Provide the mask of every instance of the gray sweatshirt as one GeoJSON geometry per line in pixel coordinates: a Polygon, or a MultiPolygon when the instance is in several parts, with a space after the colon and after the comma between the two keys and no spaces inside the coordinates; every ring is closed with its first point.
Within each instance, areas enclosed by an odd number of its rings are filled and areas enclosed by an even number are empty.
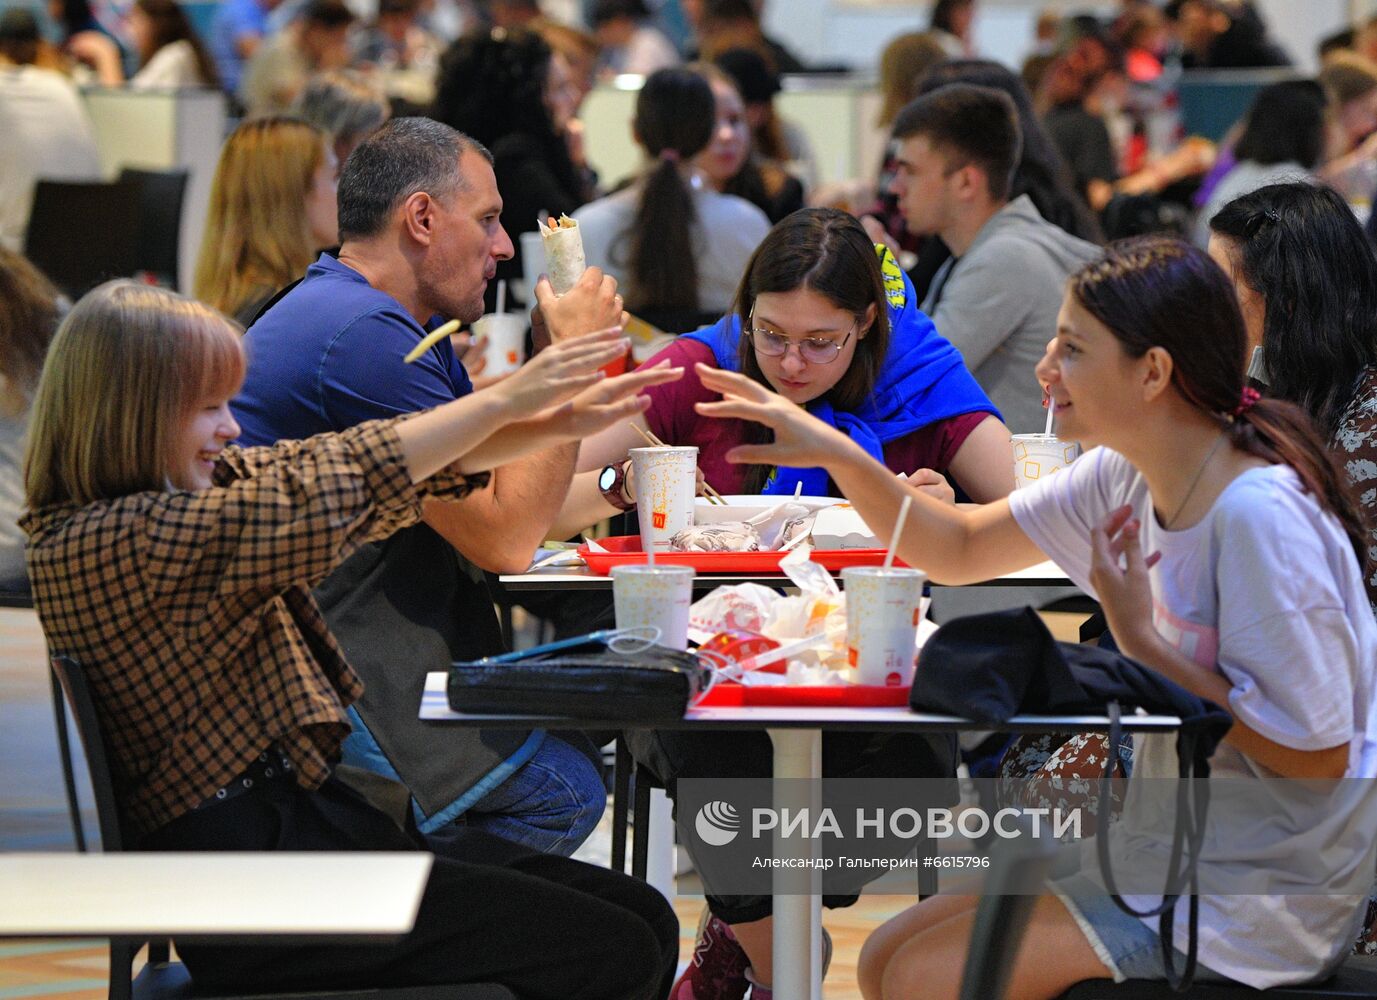
{"type": "Polygon", "coordinates": [[[999,409],[1012,433],[1041,432],[1046,418],[1034,369],[1053,335],[1067,277],[1082,264],[1100,255],[1101,248],[1071,235],[1043,219],[1027,195],[1016,198],[986,222],[965,254],[946,263],[937,273],[921,309],[931,317],[939,333],[958,348],[977,381],[999,409]]]}

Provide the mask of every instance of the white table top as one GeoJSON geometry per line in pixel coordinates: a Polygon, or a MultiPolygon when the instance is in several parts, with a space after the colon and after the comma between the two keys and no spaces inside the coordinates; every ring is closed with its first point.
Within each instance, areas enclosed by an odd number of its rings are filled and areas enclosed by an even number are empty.
{"type": "MultiPolygon", "coordinates": [[[[749,706],[690,708],[679,722],[668,724],[668,728],[762,729],[767,728],[808,728],[870,730],[901,728],[929,731],[956,730],[1042,731],[1077,732],[1109,729],[1108,717],[1095,715],[1017,716],[996,725],[979,724],[954,716],[915,712],[903,707],[866,708],[749,706]]],[[[448,706],[445,672],[430,672],[427,677],[419,714],[421,720],[498,728],[507,723],[522,728],[549,725],[565,728],[627,728],[636,722],[610,712],[608,719],[589,721],[550,716],[473,714],[456,712],[448,706]]],[[[1180,727],[1180,719],[1173,716],[1126,715],[1121,719],[1124,732],[1171,732],[1180,727]]],[[[667,728],[665,724],[657,723],[654,728],[667,728]]]]}
{"type": "Polygon", "coordinates": [[[0,853],[0,937],[101,937],[113,935],[190,938],[283,935],[311,938],[397,938],[411,930],[434,857],[419,852],[114,853],[110,854],[0,853]]]}
{"type": "MultiPolygon", "coordinates": [[[[611,589],[612,582],[610,577],[592,573],[588,568],[539,567],[523,573],[499,576],[500,582],[510,590],[536,590],[611,589]]],[[[1061,569],[1050,560],[988,581],[970,585],[978,587],[1018,586],[1074,586],[1061,569]]],[[[702,588],[751,582],[774,586],[788,585],[788,579],[782,573],[770,574],[699,574],[695,580],[695,587],[702,588]]]]}

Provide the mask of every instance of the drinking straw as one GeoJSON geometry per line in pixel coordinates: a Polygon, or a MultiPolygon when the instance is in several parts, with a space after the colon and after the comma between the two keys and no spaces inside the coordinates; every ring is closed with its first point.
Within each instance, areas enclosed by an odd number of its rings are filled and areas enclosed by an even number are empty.
{"type": "MultiPolygon", "coordinates": [[[[656,435],[633,422],[629,424],[653,447],[667,447],[656,435]]],[[[725,499],[709,484],[704,481],[704,493],[711,504],[726,505],[725,499]]]]}
{"type": "Polygon", "coordinates": [[[888,546],[883,564],[884,570],[892,567],[897,546],[912,503],[912,495],[904,496],[894,528],[892,536],[888,546]]]}
{"type": "Polygon", "coordinates": [[[792,498],[796,501],[800,498],[803,485],[801,479],[796,484],[795,490],[792,498]]]}
{"type": "Polygon", "coordinates": [[[507,285],[506,279],[502,279],[498,281],[496,298],[496,304],[495,313],[502,314],[505,310],[507,285]]]}
{"type": "Polygon", "coordinates": [[[1055,410],[1055,402],[1049,397],[1048,401],[1046,421],[1044,435],[1051,436],[1053,431],[1053,425],[1055,410]]]}

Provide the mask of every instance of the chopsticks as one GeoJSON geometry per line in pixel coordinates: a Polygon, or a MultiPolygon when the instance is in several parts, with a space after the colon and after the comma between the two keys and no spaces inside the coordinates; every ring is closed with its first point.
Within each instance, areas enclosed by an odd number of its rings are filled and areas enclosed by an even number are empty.
{"type": "Polygon", "coordinates": [[[405,355],[404,362],[408,364],[415,362],[433,346],[440,341],[458,331],[461,325],[460,320],[452,319],[425,336],[412,350],[405,355]]]}
{"type": "MultiPolygon", "coordinates": [[[[631,422],[631,426],[653,447],[665,447],[664,443],[655,435],[634,422],[631,422]]],[[[725,499],[712,487],[704,481],[704,492],[710,502],[720,505],[726,505],[725,499]]]]}

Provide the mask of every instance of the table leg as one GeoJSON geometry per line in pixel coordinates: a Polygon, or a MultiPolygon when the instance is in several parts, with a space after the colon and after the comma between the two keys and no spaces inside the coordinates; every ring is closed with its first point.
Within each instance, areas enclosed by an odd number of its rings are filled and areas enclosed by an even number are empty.
{"type": "MultiPolygon", "coordinates": [[[[781,868],[774,871],[773,984],[775,995],[792,1000],[821,1000],[821,871],[813,868],[781,868]]],[[[775,809],[809,809],[815,822],[821,808],[821,731],[801,729],[769,729],[774,751],[775,809]],[[792,780],[781,786],[784,779],[814,779],[807,782],[792,780]]],[[[773,838],[776,858],[813,858],[821,856],[818,842],[802,836],[783,837],[777,829],[773,838]]]]}
{"type": "Polygon", "coordinates": [[[673,806],[664,789],[651,789],[649,825],[647,840],[649,847],[646,881],[669,900],[673,900],[675,893],[675,835],[672,811],[673,806]]]}

